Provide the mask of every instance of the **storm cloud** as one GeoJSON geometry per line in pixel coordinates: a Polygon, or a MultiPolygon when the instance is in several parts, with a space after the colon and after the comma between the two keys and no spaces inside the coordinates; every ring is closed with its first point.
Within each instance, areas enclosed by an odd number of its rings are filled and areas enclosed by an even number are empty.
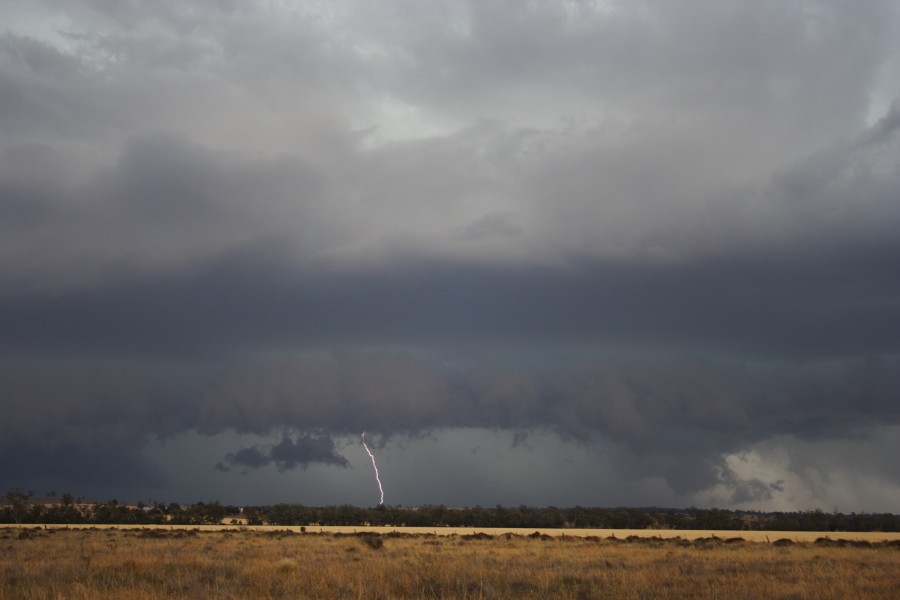
{"type": "Polygon", "coordinates": [[[260,468],[275,462],[279,470],[293,469],[299,466],[304,467],[314,462],[336,465],[344,467],[348,466],[347,460],[335,452],[334,442],[327,436],[302,435],[296,439],[286,436],[277,444],[269,448],[263,449],[256,445],[242,448],[236,452],[226,454],[223,462],[217,464],[217,468],[226,471],[237,467],[260,468]]]}
{"type": "Polygon", "coordinates": [[[791,508],[842,503],[849,510],[890,510],[890,490],[900,489],[900,473],[874,459],[894,443],[900,416],[900,70],[896,3],[666,2],[310,2],[297,7],[211,1],[141,3],[11,2],[0,9],[0,384],[0,485],[63,488],[86,494],[181,496],[210,490],[247,501],[363,502],[369,474],[356,449],[360,431],[371,431],[380,458],[408,470],[404,481],[385,475],[403,503],[672,503],[791,508]],[[446,485],[427,498],[415,484],[433,470],[407,454],[445,462],[446,485]],[[287,486],[300,481],[308,497],[247,496],[248,480],[287,486]],[[554,486],[563,497],[532,493],[525,482],[561,472],[565,463],[575,484],[554,486]],[[190,475],[164,454],[167,443],[202,461],[190,475]],[[868,461],[851,497],[849,457],[868,461]]]}

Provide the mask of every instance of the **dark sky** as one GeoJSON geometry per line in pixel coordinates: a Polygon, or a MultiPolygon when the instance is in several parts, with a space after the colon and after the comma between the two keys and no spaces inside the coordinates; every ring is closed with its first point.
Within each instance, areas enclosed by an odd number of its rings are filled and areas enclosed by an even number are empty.
{"type": "Polygon", "coordinates": [[[387,504],[650,505],[900,512],[900,80],[900,9],[896,2],[653,0],[468,1],[370,0],[332,2],[15,0],[0,7],[0,487],[130,500],[375,505],[379,493],[360,436],[364,430],[381,469],[387,504]]]}

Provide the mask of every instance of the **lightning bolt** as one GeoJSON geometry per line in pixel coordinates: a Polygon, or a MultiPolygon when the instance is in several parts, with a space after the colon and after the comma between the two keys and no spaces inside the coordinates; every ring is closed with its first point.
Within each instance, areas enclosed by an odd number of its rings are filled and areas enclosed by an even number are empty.
{"type": "Polygon", "coordinates": [[[382,505],[384,501],[384,494],[382,484],[379,475],[379,473],[374,456],[367,445],[365,439],[365,430],[362,434],[362,442],[365,449],[371,460],[374,471],[380,494],[380,498],[379,505],[382,505]]]}

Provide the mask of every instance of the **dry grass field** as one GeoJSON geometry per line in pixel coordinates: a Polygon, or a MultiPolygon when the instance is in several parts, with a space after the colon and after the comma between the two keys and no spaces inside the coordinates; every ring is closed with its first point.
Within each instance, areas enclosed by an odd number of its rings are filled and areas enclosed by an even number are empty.
{"type": "Polygon", "coordinates": [[[472,534],[468,535],[301,533],[284,530],[247,530],[0,528],[0,599],[38,599],[145,600],[169,598],[197,599],[396,598],[624,598],[628,599],[687,598],[895,599],[900,588],[900,549],[897,542],[751,542],[738,538],[704,538],[694,539],[567,537],[472,534]]]}
{"type": "Polygon", "coordinates": [[[321,526],[317,525],[299,526],[266,525],[258,526],[236,525],[200,525],[152,524],[130,525],[104,524],[60,524],[22,525],[0,524],[0,532],[5,528],[108,529],[145,529],[149,530],[214,532],[219,531],[250,531],[263,532],[284,531],[298,533],[347,534],[376,533],[383,535],[401,534],[416,535],[461,536],[482,533],[495,537],[509,533],[516,536],[527,536],[536,532],[552,537],[628,538],[633,537],[669,539],[679,538],[690,540],[713,537],[722,538],[732,538],[739,537],[747,541],[770,543],[784,538],[794,542],[813,542],[822,537],[849,541],[886,542],[900,542],[900,532],[841,532],[737,530],[686,530],[664,529],[582,529],[574,528],[552,529],[515,528],[374,526],[321,526]]]}

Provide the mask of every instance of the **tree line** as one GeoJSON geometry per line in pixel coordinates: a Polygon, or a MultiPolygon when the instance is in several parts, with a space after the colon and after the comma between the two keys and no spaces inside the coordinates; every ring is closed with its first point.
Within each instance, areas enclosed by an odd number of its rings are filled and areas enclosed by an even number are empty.
{"type": "Polygon", "coordinates": [[[373,525],[439,527],[561,528],[633,529],[823,531],[900,531],[900,516],[891,514],[826,513],[820,510],[796,512],[765,512],[691,508],[687,509],[651,508],[545,507],[483,507],[451,508],[441,505],[429,505],[418,507],[381,506],[373,508],[362,508],[348,505],[323,507],[309,507],[297,504],[277,504],[269,507],[245,507],[244,512],[250,522],[284,525],[373,525]]]}
{"type": "Polygon", "coordinates": [[[37,524],[168,524],[191,525],[214,524],[304,526],[380,526],[542,528],[655,529],[807,531],[900,531],[900,516],[887,513],[827,513],[820,510],[793,512],[769,512],[698,508],[678,509],[651,507],[647,508],[549,507],[480,507],[451,508],[441,505],[428,505],[416,507],[382,506],[367,508],[348,505],[317,507],[284,503],[267,506],[233,506],[214,501],[181,505],[176,503],[121,504],[117,501],[89,502],[66,494],[36,502],[30,493],[13,489],[5,495],[0,506],[0,523],[37,524]]]}
{"type": "Polygon", "coordinates": [[[36,500],[32,493],[17,489],[6,493],[0,505],[0,523],[35,524],[177,524],[189,525],[218,524],[229,514],[238,514],[241,508],[223,505],[217,501],[207,503],[201,502],[186,505],[155,503],[124,504],[114,499],[102,502],[94,502],[66,494],[36,500]]]}

